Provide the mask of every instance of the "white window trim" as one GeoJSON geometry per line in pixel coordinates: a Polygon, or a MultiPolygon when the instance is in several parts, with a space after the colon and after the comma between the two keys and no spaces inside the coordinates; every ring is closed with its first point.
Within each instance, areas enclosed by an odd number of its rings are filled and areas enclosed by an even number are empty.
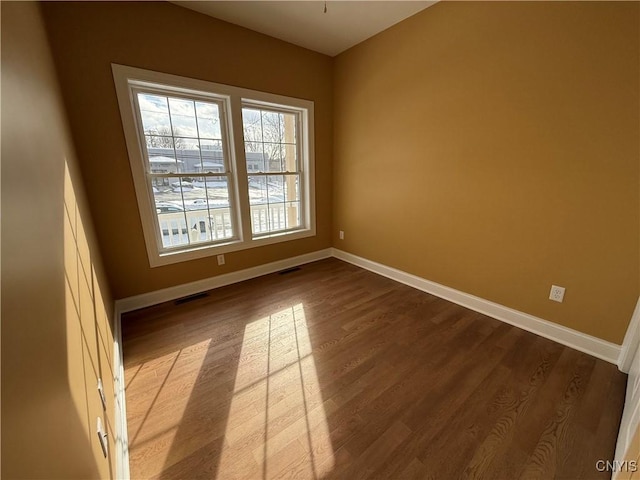
{"type": "Polygon", "coordinates": [[[313,101],[262,92],[131,67],[116,64],[112,64],[113,75],[139,210],[150,267],[155,267],[288,241],[315,236],[316,232],[315,208],[314,107],[313,101]],[[230,201],[235,202],[236,227],[235,238],[223,243],[193,246],[178,251],[160,252],[156,232],[156,211],[151,192],[147,185],[144,156],[135,119],[137,115],[134,105],[130,81],[139,85],[160,86],[166,90],[174,87],[176,92],[201,94],[207,92],[226,103],[226,121],[228,126],[229,164],[235,178],[234,191],[230,192],[230,201]],[[252,238],[250,210],[248,198],[248,183],[241,116],[242,105],[244,101],[256,105],[262,104],[266,107],[283,106],[300,109],[302,121],[307,127],[300,130],[300,148],[303,154],[300,168],[302,172],[304,211],[302,217],[304,224],[300,230],[273,233],[252,238]]]}

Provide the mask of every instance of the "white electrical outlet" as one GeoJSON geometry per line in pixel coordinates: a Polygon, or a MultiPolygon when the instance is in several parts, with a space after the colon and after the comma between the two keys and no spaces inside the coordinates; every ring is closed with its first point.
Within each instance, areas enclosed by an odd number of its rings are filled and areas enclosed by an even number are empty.
{"type": "Polygon", "coordinates": [[[344,231],[340,230],[342,231],[339,231],[339,239],[344,240],[344,231]]]}
{"type": "Polygon", "coordinates": [[[224,254],[219,254],[221,255],[217,255],[217,261],[219,266],[226,264],[225,263],[225,259],[224,254]]]}
{"type": "Polygon", "coordinates": [[[550,292],[549,299],[557,302],[562,303],[563,301],[564,296],[565,292],[565,288],[560,286],[552,285],[550,292]]]}

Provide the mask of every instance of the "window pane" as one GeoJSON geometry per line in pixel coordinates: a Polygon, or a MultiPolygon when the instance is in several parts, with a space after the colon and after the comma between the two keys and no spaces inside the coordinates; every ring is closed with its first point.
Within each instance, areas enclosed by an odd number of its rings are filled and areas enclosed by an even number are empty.
{"type": "Polygon", "coordinates": [[[249,176],[249,189],[251,209],[252,230],[254,235],[280,231],[298,227],[301,225],[300,210],[299,175],[270,175],[268,176],[249,176]]]}
{"type": "Polygon", "coordinates": [[[189,244],[184,205],[180,191],[179,179],[175,178],[155,178],[153,188],[152,186],[155,202],[156,212],[163,248],[167,248],[175,246],[185,245],[189,244]]]}
{"type": "Polygon", "coordinates": [[[274,204],[270,203],[268,211],[269,213],[269,223],[271,232],[283,230],[287,229],[287,221],[285,203],[276,203],[274,204]]]}
{"type": "Polygon", "coordinates": [[[268,199],[269,203],[279,203],[284,202],[284,177],[281,175],[271,175],[267,177],[268,179],[267,189],[268,195],[268,199]]]}
{"type": "Polygon", "coordinates": [[[178,178],[173,178],[172,181],[174,182],[172,187],[175,192],[181,194],[186,205],[188,204],[187,201],[194,200],[203,196],[205,191],[202,187],[197,184],[197,177],[182,177],[178,178]]]}
{"type": "Polygon", "coordinates": [[[301,226],[301,211],[300,204],[301,206],[300,191],[300,175],[286,175],[284,178],[284,189],[285,205],[287,221],[287,228],[296,228],[301,226]]]}
{"type": "Polygon", "coordinates": [[[298,165],[297,150],[295,145],[291,144],[283,144],[281,151],[282,155],[283,171],[294,172],[299,171],[298,165]]]}
{"type": "Polygon", "coordinates": [[[192,138],[182,137],[174,137],[174,143],[176,150],[186,150],[199,151],[199,140],[196,138],[190,137],[192,138]]]}
{"type": "Polygon", "coordinates": [[[199,189],[194,195],[190,195],[188,200],[184,199],[187,210],[186,214],[189,227],[189,235],[190,243],[195,244],[193,243],[207,242],[211,241],[211,230],[206,193],[206,189],[199,189]]]}
{"type": "Polygon", "coordinates": [[[244,108],[242,110],[244,138],[246,142],[263,142],[262,133],[261,118],[260,111],[256,109],[244,108]]]}
{"type": "Polygon", "coordinates": [[[149,168],[151,173],[163,174],[170,173],[179,173],[178,166],[175,159],[171,157],[154,155],[149,157],[149,168]]]}
{"type": "Polygon", "coordinates": [[[269,230],[272,231],[283,230],[287,228],[286,216],[284,200],[284,178],[281,174],[277,176],[268,176],[267,187],[268,198],[269,230]]]}
{"type": "MultiPolygon", "coordinates": [[[[199,210],[207,210],[208,206],[205,188],[197,188],[197,190],[192,190],[192,192],[195,192],[195,195],[191,195],[184,201],[185,207],[188,212],[199,210]]],[[[195,182],[191,182],[192,186],[195,182]]]]}
{"type": "Polygon", "coordinates": [[[152,112],[141,111],[141,113],[144,134],[157,135],[166,135],[170,136],[172,134],[171,125],[168,114],[152,112]]]}
{"type": "Polygon", "coordinates": [[[229,200],[229,192],[228,181],[226,177],[215,178],[195,177],[182,177],[179,182],[175,182],[172,191],[181,193],[184,200],[184,205],[189,244],[195,244],[229,238],[233,237],[233,228],[229,200]]]}
{"type": "Polygon", "coordinates": [[[209,212],[209,223],[213,240],[233,238],[233,233],[232,218],[230,208],[228,179],[224,177],[217,177],[215,178],[208,178],[206,182],[207,197],[209,212]]]}
{"type": "Polygon", "coordinates": [[[300,226],[299,190],[298,185],[299,175],[286,175],[288,176],[269,176],[268,187],[269,214],[270,220],[270,230],[273,231],[295,228],[300,226]]]}
{"type": "Polygon", "coordinates": [[[167,136],[145,135],[145,139],[147,148],[149,154],[157,153],[157,154],[161,153],[165,155],[174,154],[174,142],[172,136],[167,136]],[[164,149],[160,152],[153,152],[149,149],[164,149]]]}
{"type": "Polygon", "coordinates": [[[282,143],[284,138],[283,133],[280,128],[280,114],[276,112],[262,111],[262,121],[263,141],[265,142],[282,143]]]}
{"type": "Polygon", "coordinates": [[[225,161],[222,148],[222,142],[219,140],[200,140],[200,153],[202,160],[202,172],[221,173],[226,172],[225,161]]]}
{"type": "Polygon", "coordinates": [[[208,177],[206,181],[206,186],[208,205],[210,209],[225,208],[229,208],[229,190],[227,177],[208,177]]]}
{"type": "Polygon", "coordinates": [[[262,142],[245,142],[245,153],[263,153],[263,146],[262,142]]]}
{"type": "Polygon", "coordinates": [[[173,147],[173,141],[172,137],[149,136],[145,136],[148,156],[149,170],[152,173],[176,173],[180,171],[175,156],[175,151],[173,147]]]}
{"type": "Polygon", "coordinates": [[[263,144],[255,142],[245,142],[245,153],[247,166],[247,170],[249,173],[256,172],[265,172],[266,168],[265,155],[263,149],[263,144]]]}
{"type": "Polygon", "coordinates": [[[210,241],[211,237],[206,192],[202,178],[189,178],[182,180],[182,191],[186,213],[187,222],[189,229],[189,239],[191,244],[210,241]],[[202,184],[202,187],[197,186],[202,184]]]}
{"type": "Polygon", "coordinates": [[[260,234],[267,233],[270,231],[269,223],[268,210],[268,205],[255,205],[251,206],[251,217],[252,231],[255,236],[260,234]]]}
{"type": "Polygon", "coordinates": [[[195,102],[197,117],[197,121],[200,138],[204,138],[221,139],[221,126],[218,105],[209,103],[195,102]]]}
{"type": "Polygon", "coordinates": [[[293,113],[285,113],[261,109],[244,107],[243,112],[243,126],[247,167],[247,172],[295,172],[299,171],[297,153],[297,133],[296,129],[297,115],[293,113]],[[262,153],[262,157],[257,156],[256,153],[262,153]]]}
{"type": "Polygon", "coordinates": [[[249,189],[250,205],[259,205],[267,203],[267,181],[266,177],[262,176],[249,176],[249,189]]]}
{"type": "Polygon", "coordinates": [[[266,172],[283,172],[282,149],[281,144],[273,143],[264,143],[265,161],[266,172]]]}
{"type": "Polygon", "coordinates": [[[280,113],[280,121],[281,129],[283,133],[283,143],[293,144],[297,144],[297,141],[296,115],[291,113],[280,113]]]}
{"type": "Polygon", "coordinates": [[[198,133],[195,115],[194,101],[173,98],[169,98],[169,108],[171,117],[173,132],[173,136],[197,137],[198,133]]]}
{"type": "Polygon", "coordinates": [[[286,207],[287,221],[288,228],[296,228],[302,226],[300,211],[301,213],[301,201],[287,203],[286,207]]]}
{"type": "Polygon", "coordinates": [[[251,212],[251,216],[252,230],[254,234],[269,232],[268,204],[267,199],[267,179],[263,176],[249,176],[249,196],[251,212]]]}
{"type": "Polygon", "coordinates": [[[299,184],[300,180],[299,175],[285,175],[284,178],[284,199],[286,202],[299,201],[300,199],[299,184]]]}
{"type": "Polygon", "coordinates": [[[167,101],[166,97],[148,94],[139,94],[137,95],[142,120],[144,133],[159,135],[172,135],[167,101]]]}
{"type": "Polygon", "coordinates": [[[202,173],[202,162],[200,154],[200,141],[196,138],[175,137],[174,139],[177,158],[180,172],[189,173],[202,173]]]}
{"type": "Polygon", "coordinates": [[[138,100],[141,111],[152,112],[164,113],[168,114],[167,98],[163,96],[156,95],[144,93],[138,93],[138,100]]]}
{"type": "Polygon", "coordinates": [[[228,171],[224,155],[221,129],[220,106],[214,102],[198,101],[144,93],[137,93],[143,119],[143,126],[149,159],[154,158],[152,172],[157,173],[176,173],[195,174],[204,172],[221,173],[228,171]],[[174,159],[174,165],[168,169],[166,159],[174,159]]]}

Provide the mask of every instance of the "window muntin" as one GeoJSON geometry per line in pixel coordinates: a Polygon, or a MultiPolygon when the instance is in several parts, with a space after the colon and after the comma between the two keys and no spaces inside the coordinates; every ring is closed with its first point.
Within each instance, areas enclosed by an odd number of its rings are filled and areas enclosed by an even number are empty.
{"type": "Polygon", "coordinates": [[[255,105],[245,101],[242,110],[244,145],[248,182],[252,232],[254,238],[271,234],[299,229],[303,224],[303,211],[301,207],[301,192],[300,145],[298,141],[301,119],[301,112],[295,110],[279,109],[255,105]]]}
{"type": "Polygon", "coordinates": [[[222,133],[225,129],[223,112],[225,107],[223,101],[211,99],[187,98],[153,90],[134,88],[133,93],[139,117],[139,127],[145,139],[144,157],[147,177],[155,205],[156,234],[161,251],[223,242],[237,237],[231,200],[232,180],[226,145],[222,133]]]}

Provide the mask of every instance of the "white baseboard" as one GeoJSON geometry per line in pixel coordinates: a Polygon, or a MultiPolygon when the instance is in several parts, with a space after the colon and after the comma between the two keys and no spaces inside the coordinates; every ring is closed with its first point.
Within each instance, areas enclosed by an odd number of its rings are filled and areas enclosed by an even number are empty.
{"type": "Polygon", "coordinates": [[[625,373],[629,373],[631,366],[638,344],[640,344],[640,298],[639,298],[628,328],[625,336],[623,342],[618,363],[618,366],[621,371],[625,373]]]}
{"type": "Polygon", "coordinates": [[[122,299],[116,301],[116,308],[122,313],[131,311],[184,297],[272,273],[304,264],[331,257],[332,249],[329,248],[281,260],[270,263],[193,282],[122,299]]]}
{"type": "Polygon", "coordinates": [[[124,367],[122,346],[121,313],[117,306],[117,301],[114,313],[114,395],[115,417],[115,436],[114,441],[115,445],[116,467],[115,479],[125,480],[130,478],[129,461],[128,436],[126,411],[124,367]]]}
{"type": "Polygon", "coordinates": [[[419,277],[394,268],[383,265],[334,248],[333,256],[339,259],[420,290],[434,295],[457,304],[565,345],[616,365],[620,356],[621,346],[612,343],[504,306],[419,277]]]}
{"type": "MultiPolygon", "coordinates": [[[[116,309],[120,314],[239,282],[300,265],[327,258],[332,256],[402,283],[531,332],[617,365],[624,371],[624,362],[629,363],[632,359],[626,359],[626,349],[618,345],[510,308],[419,277],[397,269],[380,264],[335,248],[328,248],[322,250],[218,276],[122,299],[116,301],[116,309]]],[[[635,320],[629,328],[625,342],[630,335],[640,336],[640,312],[636,309],[635,320]]]]}

